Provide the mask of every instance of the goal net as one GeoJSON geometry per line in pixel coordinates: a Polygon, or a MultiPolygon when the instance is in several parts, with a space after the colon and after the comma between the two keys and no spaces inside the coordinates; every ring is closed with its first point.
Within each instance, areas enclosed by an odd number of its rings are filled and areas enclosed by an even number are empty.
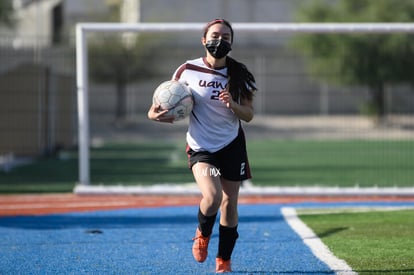
{"type": "MultiPolygon", "coordinates": [[[[336,37],[354,35],[384,37],[391,35],[413,35],[414,23],[234,23],[235,43],[232,55],[250,68],[256,77],[259,89],[254,102],[256,118],[244,128],[252,143],[250,155],[253,174],[253,187],[246,183],[246,189],[250,188],[250,192],[303,193],[321,192],[326,194],[363,193],[382,192],[396,194],[412,193],[413,154],[406,153],[413,150],[412,116],[414,112],[412,87],[402,80],[386,76],[382,84],[380,98],[375,98],[363,81],[359,84],[344,80],[344,72],[328,65],[348,60],[354,62],[354,67],[366,66],[351,56],[318,61],[315,52],[321,52],[329,43],[307,47],[302,53],[295,46],[305,42],[295,38],[302,35],[336,37]],[[273,152],[261,151],[267,141],[273,152]],[[381,104],[380,110],[372,102],[381,104]]],[[[185,183],[192,180],[191,172],[187,170],[184,152],[186,121],[170,125],[160,125],[146,120],[146,113],[151,103],[152,92],[159,83],[170,78],[175,69],[186,60],[202,56],[204,52],[199,43],[204,23],[79,23],[76,28],[76,75],[77,83],[79,180],[74,192],[140,192],[152,190],[149,182],[162,185],[163,192],[172,193],[190,189],[185,183]],[[180,183],[182,187],[170,186],[165,183],[180,183]],[[159,166],[166,162],[172,162],[165,166],[159,166]]],[[[335,51],[326,48],[326,56],[335,51]]],[[[349,49],[343,48],[343,55],[349,54],[349,49]]],[[[412,47],[406,44],[395,49],[412,47]]],[[[393,63],[404,61],[399,59],[393,63]]]]}

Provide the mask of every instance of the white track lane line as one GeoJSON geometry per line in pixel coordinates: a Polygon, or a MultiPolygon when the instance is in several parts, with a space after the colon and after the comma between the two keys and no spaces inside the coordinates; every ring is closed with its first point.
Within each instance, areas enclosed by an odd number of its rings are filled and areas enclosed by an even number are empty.
{"type": "Polygon", "coordinates": [[[353,271],[351,267],[343,260],[336,257],[329,249],[306,224],[301,221],[298,217],[295,209],[290,207],[283,207],[281,210],[282,215],[291,228],[300,236],[303,241],[311,250],[314,255],[323,262],[327,264],[336,274],[343,274],[345,275],[358,274],[357,272],[353,271]]]}

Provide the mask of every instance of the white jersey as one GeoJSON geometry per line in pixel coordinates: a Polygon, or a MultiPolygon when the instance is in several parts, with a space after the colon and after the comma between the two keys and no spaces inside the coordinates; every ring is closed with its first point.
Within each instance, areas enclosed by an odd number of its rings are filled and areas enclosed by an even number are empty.
{"type": "Polygon", "coordinates": [[[194,100],[194,105],[193,110],[189,117],[189,126],[186,138],[188,146],[195,151],[202,151],[215,152],[223,148],[230,143],[237,137],[240,123],[238,118],[231,109],[227,108],[225,103],[219,101],[219,95],[220,91],[225,89],[228,83],[227,72],[227,67],[216,69],[210,68],[204,58],[197,58],[199,59],[190,60],[179,67],[173,75],[173,79],[188,84],[192,91],[194,100]]]}

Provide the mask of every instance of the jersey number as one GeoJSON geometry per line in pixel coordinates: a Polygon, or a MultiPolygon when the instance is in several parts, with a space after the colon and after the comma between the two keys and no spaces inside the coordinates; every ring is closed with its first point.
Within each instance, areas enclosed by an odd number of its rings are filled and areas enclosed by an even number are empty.
{"type": "Polygon", "coordinates": [[[220,90],[214,90],[213,89],[212,94],[210,98],[212,100],[219,100],[219,96],[221,92],[220,90]]]}

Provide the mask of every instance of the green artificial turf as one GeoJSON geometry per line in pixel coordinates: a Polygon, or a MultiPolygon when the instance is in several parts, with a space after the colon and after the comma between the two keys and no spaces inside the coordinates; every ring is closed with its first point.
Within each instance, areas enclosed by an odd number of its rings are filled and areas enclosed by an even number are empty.
{"type": "Polygon", "coordinates": [[[414,274],[414,209],[408,210],[384,211],[373,211],[357,213],[346,213],[348,212],[325,214],[327,213],[314,214],[304,213],[300,214],[300,218],[313,230],[338,258],[345,260],[352,268],[360,274],[398,274],[403,273],[414,274]]]}
{"type": "MultiPolygon", "coordinates": [[[[373,141],[351,140],[315,141],[293,140],[253,140],[248,143],[249,159],[253,177],[252,181],[254,185],[271,186],[333,186],[348,187],[352,186],[369,187],[375,186],[384,187],[412,187],[414,183],[414,141],[373,141]]],[[[157,183],[185,183],[193,181],[193,177],[187,166],[187,157],[185,153],[185,141],[178,141],[166,142],[154,141],[135,143],[114,143],[106,144],[102,147],[91,149],[90,170],[92,184],[100,184],[149,185],[157,183]]],[[[57,192],[71,192],[78,179],[78,166],[77,151],[66,151],[53,158],[41,158],[28,165],[20,166],[8,171],[0,171],[0,193],[57,192]]]]}
{"type": "Polygon", "coordinates": [[[414,186],[414,141],[373,141],[351,140],[341,141],[337,140],[331,141],[316,141],[280,140],[278,141],[253,141],[249,143],[250,159],[254,177],[254,183],[259,185],[300,186],[307,185],[348,187],[353,186],[368,187],[377,186],[381,187],[390,186],[414,186]]]}

